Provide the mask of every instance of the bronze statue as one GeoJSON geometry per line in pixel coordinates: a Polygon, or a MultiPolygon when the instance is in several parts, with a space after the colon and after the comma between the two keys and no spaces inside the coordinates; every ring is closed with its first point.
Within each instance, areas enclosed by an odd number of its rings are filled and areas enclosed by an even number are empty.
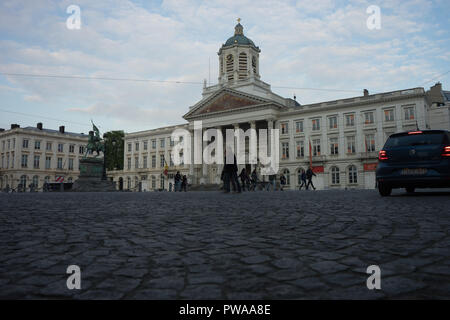
{"type": "Polygon", "coordinates": [[[105,153],[105,148],[104,143],[100,135],[99,129],[95,126],[95,125],[91,120],[93,127],[93,131],[89,131],[89,138],[88,143],[86,147],[86,152],[84,156],[85,159],[90,152],[92,155],[95,150],[97,153],[95,156],[95,158],[99,156],[101,152],[105,153]]]}

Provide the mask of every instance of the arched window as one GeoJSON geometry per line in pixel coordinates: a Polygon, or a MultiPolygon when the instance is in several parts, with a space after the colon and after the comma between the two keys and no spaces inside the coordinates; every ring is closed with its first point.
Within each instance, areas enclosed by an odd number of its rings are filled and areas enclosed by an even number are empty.
{"type": "Polygon", "coordinates": [[[228,54],[226,58],[226,70],[228,77],[228,79],[229,81],[234,80],[234,59],[232,54],[228,54]]]}
{"type": "Polygon", "coordinates": [[[356,184],[357,182],[357,170],[356,166],[352,165],[348,167],[348,182],[351,184],[356,184]]]}
{"type": "Polygon", "coordinates": [[[247,57],[246,53],[243,52],[239,54],[239,80],[244,79],[247,77],[247,57]]]}
{"type": "Polygon", "coordinates": [[[290,171],[288,169],[284,169],[283,172],[284,175],[286,179],[286,185],[290,185],[290,171]]]}
{"type": "Polygon", "coordinates": [[[37,176],[33,176],[32,183],[34,187],[34,188],[38,188],[39,182],[39,177],[37,176]]]}
{"type": "Polygon", "coordinates": [[[257,60],[255,56],[253,56],[252,59],[252,63],[253,73],[256,74],[257,74],[257,60]]]}
{"type": "Polygon", "coordinates": [[[334,185],[340,184],[340,179],[339,168],[337,167],[332,167],[331,170],[331,184],[334,185]]]}
{"type": "Polygon", "coordinates": [[[3,177],[0,177],[0,189],[3,189],[3,177]]]}
{"type": "Polygon", "coordinates": [[[26,175],[22,175],[20,178],[20,189],[23,191],[25,191],[27,186],[27,179],[26,175]]]}

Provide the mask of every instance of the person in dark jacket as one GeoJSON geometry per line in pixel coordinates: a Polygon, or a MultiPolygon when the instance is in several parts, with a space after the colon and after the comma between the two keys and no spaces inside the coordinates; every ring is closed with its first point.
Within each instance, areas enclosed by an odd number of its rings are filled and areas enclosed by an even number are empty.
{"type": "Polygon", "coordinates": [[[183,175],[182,178],[180,193],[182,191],[186,192],[187,190],[187,179],[186,175],[183,175]]]}
{"type": "Polygon", "coordinates": [[[299,187],[299,190],[301,190],[304,185],[305,189],[306,189],[307,182],[306,173],[304,169],[302,169],[300,177],[301,179],[301,183],[299,187]]]}
{"type": "Polygon", "coordinates": [[[175,183],[174,190],[175,192],[180,191],[181,193],[181,182],[182,178],[180,173],[178,170],[174,178],[175,183]]]}
{"type": "Polygon", "coordinates": [[[242,191],[245,191],[246,187],[249,192],[250,190],[250,179],[245,168],[243,168],[240,173],[239,178],[241,179],[242,187],[242,191]]]}
{"type": "Polygon", "coordinates": [[[312,182],[312,177],[317,175],[312,171],[311,167],[309,168],[308,169],[306,173],[306,177],[308,181],[306,187],[306,189],[307,191],[310,184],[311,186],[315,191],[316,189],[312,182]]]}
{"type": "MultiPolygon", "coordinates": [[[[241,193],[241,188],[238,179],[237,173],[238,169],[237,164],[236,157],[237,156],[233,155],[233,160],[235,160],[231,163],[228,163],[226,154],[225,153],[224,178],[224,185],[225,189],[224,192],[229,194],[230,190],[230,181],[233,186],[233,189],[239,193],[241,193]]],[[[232,151],[227,151],[230,152],[232,151]]]]}
{"type": "Polygon", "coordinates": [[[285,184],[286,186],[286,178],[283,173],[280,176],[280,191],[283,191],[284,189],[285,184]]]}
{"type": "Polygon", "coordinates": [[[257,171],[256,173],[256,168],[252,171],[251,176],[251,189],[254,191],[256,191],[257,184],[258,180],[257,171]]]}

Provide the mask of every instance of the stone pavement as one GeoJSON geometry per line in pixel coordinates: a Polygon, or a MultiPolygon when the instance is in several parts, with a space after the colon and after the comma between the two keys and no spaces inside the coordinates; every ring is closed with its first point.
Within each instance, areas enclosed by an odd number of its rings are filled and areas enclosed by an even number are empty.
{"type": "Polygon", "coordinates": [[[435,192],[410,196],[397,191],[393,197],[381,198],[375,190],[351,191],[297,191],[224,194],[217,192],[159,193],[80,193],[0,194],[0,299],[59,299],[69,298],[92,299],[305,299],[450,298],[450,192],[435,192]],[[66,268],[73,263],[81,268],[81,290],[68,290],[66,286],[66,268]],[[368,290],[366,269],[370,264],[381,267],[381,290],[368,290]]]}

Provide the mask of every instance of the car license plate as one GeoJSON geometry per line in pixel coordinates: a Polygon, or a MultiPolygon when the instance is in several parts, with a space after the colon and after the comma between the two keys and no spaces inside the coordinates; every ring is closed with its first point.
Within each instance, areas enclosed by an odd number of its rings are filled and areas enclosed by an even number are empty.
{"type": "Polygon", "coordinates": [[[401,170],[401,175],[425,175],[427,173],[427,169],[420,168],[418,169],[413,169],[405,168],[401,170]]]}

